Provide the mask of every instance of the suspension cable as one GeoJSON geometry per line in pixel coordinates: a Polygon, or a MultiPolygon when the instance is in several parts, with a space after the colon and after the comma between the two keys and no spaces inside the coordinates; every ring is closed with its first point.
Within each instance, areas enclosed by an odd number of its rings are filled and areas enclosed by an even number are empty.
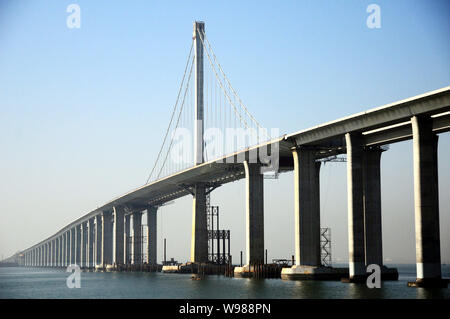
{"type": "MultiPolygon", "coordinates": [[[[218,61],[210,43],[205,33],[203,32],[204,37],[205,41],[209,48],[213,57],[214,62],[216,63],[225,80],[235,96],[236,96],[238,100],[240,105],[251,119],[257,126],[259,128],[263,129],[263,133],[265,131],[259,123],[252,115],[245,106],[237,93],[234,89],[229,80],[218,61]]],[[[205,44],[203,43],[203,39],[202,38],[202,43],[205,44]]]]}
{"type": "MultiPolygon", "coordinates": [[[[233,107],[236,114],[243,123],[247,129],[249,127],[246,121],[242,117],[238,111],[235,105],[231,99],[223,86],[222,82],[219,77],[213,64],[210,56],[208,50],[205,50],[207,54],[208,59],[218,81],[225,94],[228,99],[230,103],[233,107]]],[[[202,33],[200,31],[199,35],[205,49],[206,49],[206,46],[204,44],[202,37],[202,33]]]]}
{"type": "MultiPolygon", "coordinates": [[[[190,62],[193,48],[193,44],[194,42],[192,39],[189,55],[186,64],[181,84],[178,93],[177,97],[176,102],[173,109],[169,124],[165,133],[164,139],[158,154],[154,165],[146,181],[147,185],[157,165],[162,152],[164,146],[167,139],[168,135],[178,104],[180,96],[183,86],[189,63],[190,62]]],[[[192,70],[192,65],[191,68],[192,70]]]]}
{"type": "MultiPolygon", "coordinates": [[[[195,55],[192,60],[192,64],[191,65],[188,79],[186,83],[186,89],[185,89],[183,98],[179,113],[177,119],[175,130],[179,127],[178,126],[181,114],[183,110],[184,104],[186,97],[187,92],[189,88],[189,82],[191,78],[194,62],[195,55]]],[[[160,176],[168,157],[169,153],[170,153],[173,142],[173,135],[172,137],[169,146],[169,148],[164,159],[163,164],[156,178],[158,179],[160,176]]]]}

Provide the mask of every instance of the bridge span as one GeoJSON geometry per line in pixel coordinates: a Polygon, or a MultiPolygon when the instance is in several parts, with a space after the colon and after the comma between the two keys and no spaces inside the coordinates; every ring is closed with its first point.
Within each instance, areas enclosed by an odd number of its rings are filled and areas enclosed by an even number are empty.
{"type": "MultiPolygon", "coordinates": [[[[324,277],[332,271],[321,265],[320,236],[320,191],[319,182],[321,159],[344,153],[347,158],[347,192],[349,248],[349,279],[354,282],[366,277],[366,265],[377,264],[383,267],[382,244],[380,163],[384,145],[413,139],[417,285],[441,283],[441,271],[437,155],[438,135],[450,131],[450,86],[436,90],[266,141],[208,161],[204,161],[202,128],[196,127],[196,150],[201,153],[192,166],[155,180],[110,201],[79,218],[47,238],[12,257],[24,266],[49,267],[64,267],[74,263],[86,268],[106,268],[131,263],[157,265],[157,244],[156,227],[158,207],[170,201],[186,196],[193,196],[191,251],[191,263],[208,263],[208,244],[206,206],[206,195],[222,185],[245,178],[246,206],[246,258],[244,267],[235,267],[235,273],[252,273],[252,265],[264,262],[264,170],[280,173],[294,170],[295,206],[295,266],[283,269],[282,276],[289,278],[304,278],[306,274],[312,274],[318,278],[324,277]],[[143,260],[138,240],[129,247],[126,240],[130,230],[132,216],[134,233],[140,235],[141,217],[145,212],[147,220],[147,259],[143,260]]],[[[196,22],[194,26],[194,37],[196,80],[196,120],[203,120],[203,85],[201,77],[203,61],[204,25],[196,22]]]]}

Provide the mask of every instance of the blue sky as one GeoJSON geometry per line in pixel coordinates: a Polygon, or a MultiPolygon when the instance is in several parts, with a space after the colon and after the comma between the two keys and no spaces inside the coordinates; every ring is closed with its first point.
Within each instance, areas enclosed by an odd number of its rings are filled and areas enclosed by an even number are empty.
{"type": "MultiPolygon", "coordinates": [[[[0,213],[0,254],[7,256],[50,235],[71,221],[107,201],[144,183],[155,159],[174,103],[191,41],[192,24],[196,19],[205,21],[207,34],[226,73],[251,112],[263,126],[279,128],[282,135],[371,108],[449,85],[450,81],[450,3],[446,1],[135,1],[126,2],[96,1],[4,1],[0,2],[0,197],[3,207],[0,213]],[[66,27],[67,5],[77,3],[81,9],[81,29],[70,29],[66,27]],[[367,5],[377,3],[381,9],[381,29],[369,29],[366,25],[367,5]]],[[[395,245],[385,245],[385,255],[397,262],[414,262],[414,231],[412,179],[412,146],[410,142],[393,145],[384,155],[382,168],[384,241],[395,245]],[[396,227],[406,228],[400,239],[396,227]]],[[[266,242],[272,258],[289,257],[293,252],[293,216],[292,177],[290,173],[266,184],[266,226],[266,242]],[[277,236],[279,230],[285,228],[285,235],[277,236]]],[[[336,163],[324,167],[321,175],[323,222],[333,227],[334,257],[345,260],[347,245],[345,189],[345,168],[336,163]]],[[[183,261],[189,257],[191,204],[188,197],[160,210],[164,215],[159,221],[160,236],[168,237],[168,246],[173,248],[172,256],[183,261]]],[[[231,228],[233,236],[233,256],[244,250],[244,226],[243,184],[238,182],[215,191],[211,199],[222,207],[224,227],[231,228]],[[233,204],[226,201],[231,196],[237,199],[233,204]]],[[[439,155],[441,223],[442,230],[450,228],[450,202],[444,195],[449,183],[450,136],[445,134],[440,137],[439,155]]],[[[450,262],[450,235],[441,230],[442,261],[450,262]]]]}

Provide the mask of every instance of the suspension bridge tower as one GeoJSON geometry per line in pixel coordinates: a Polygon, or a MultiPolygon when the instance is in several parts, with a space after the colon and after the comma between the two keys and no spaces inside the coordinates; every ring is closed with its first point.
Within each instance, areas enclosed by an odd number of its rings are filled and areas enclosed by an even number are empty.
{"type": "MultiPolygon", "coordinates": [[[[194,165],[198,165],[204,163],[204,141],[203,137],[204,125],[204,90],[203,92],[204,78],[203,41],[205,30],[205,26],[204,22],[195,21],[194,24],[193,37],[195,53],[194,64],[195,97],[194,140],[194,165]]],[[[191,247],[191,262],[197,262],[202,263],[208,261],[208,235],[207,220],[206,197],[206,187],[204,183],[196,183],[193,188],[193,207],[192,224],[191,247]]]]}

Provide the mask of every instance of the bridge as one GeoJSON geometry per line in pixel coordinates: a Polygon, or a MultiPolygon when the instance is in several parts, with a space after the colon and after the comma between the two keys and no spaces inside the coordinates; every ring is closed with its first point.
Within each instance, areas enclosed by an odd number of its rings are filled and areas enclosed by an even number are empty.
{"type": "Polygon", "coordinates": [[[41,267],[65,267],[71,264],[77,264],[84,268],[111,269],[128,264],[140,264],[157,265],[157,216],[159,207],[184,196],[193,196],[192,214],[191,263],[208,263],[207,197],[216,187],[245,178],[246,206],[246,264],[234,269],[235,274],[250,275],[254,270],[253,265],[264,262],[264,177],[269,174],[277,175],[290,171],[294,171],[295,205],[295,263],[292,267],[283,269],[282,276],[286,278],[324,278],[338,271],[321,265],[320,236],[320,196],[319,179],[322,160],[335,156],[346,156],[347,170],[349,257],[348,277],[350,281],[359,281],[366,277],[366,265],[379,264],[385,272],[390,270],[383,266],[382,245],[380,164],[382,152],[387,150],[386,145],[412,139],[414,152],[414,186],[417,276],[416,285],[423,286],[441,284],[441,270],[437,157],[438,135],[450,131],[450,86],[372,109],[290,134],[274,136],[261,126],[244,105],[225,74],[206,36],[204,22],[195,22],[191,48],[169,125],[151,173],[144,185],[110,201],[77,219],[51,236],[11,257],[6,262],[15,261],[24,266],[41,267]],[[132,227],[134,238],[141,236],[142,217],[147,219],[147,233],[146,258],[143,258],[142,246],[138,240],[133,240],[130,246],[127,241],[132,227]],[[230,147],[223,148],[224,137],[232,142],[230,147]],[[193,143],[190,142],[190,132],[194,133],[193,143]]]}

